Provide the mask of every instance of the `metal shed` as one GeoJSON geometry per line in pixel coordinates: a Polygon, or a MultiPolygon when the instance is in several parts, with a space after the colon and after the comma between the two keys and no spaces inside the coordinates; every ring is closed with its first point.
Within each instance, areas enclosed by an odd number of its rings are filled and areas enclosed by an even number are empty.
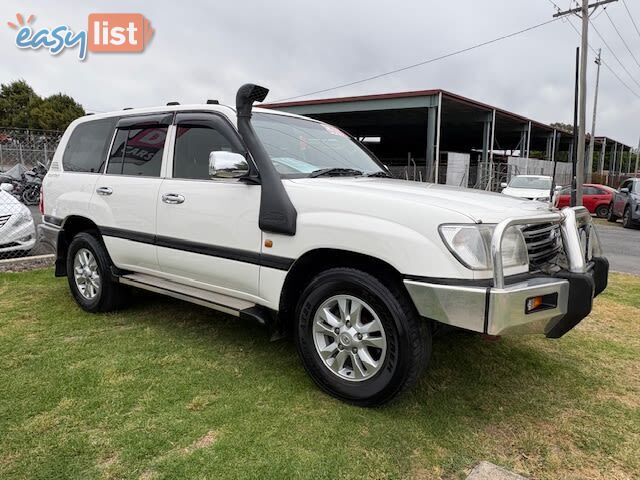
{"type": "MultiPolygon", "coordinates": [[[[561,184],[570,182],[572,166],[568,162],[571,155],[572,135],[526,117],[443,90],[435,89],[370,95],[263,104],[263,107],[309,116],[337,126],[362,140],[376,140],[366,144],[398,177],[495,190],[502,181],[507,181],[511,175],[528,173],[551,174],[553,159],[558,156],[557,182],[561,184]]],[[[607,145],[603,137],[598,137],[595,144],[607,145]]],[[[630,152],[630,147],[617,142],[630,152]]]]}

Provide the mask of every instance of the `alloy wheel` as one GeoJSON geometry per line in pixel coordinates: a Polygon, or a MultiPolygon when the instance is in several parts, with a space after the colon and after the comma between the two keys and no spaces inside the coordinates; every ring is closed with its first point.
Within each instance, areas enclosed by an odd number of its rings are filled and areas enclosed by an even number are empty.
{"type": "Polygon", "coordinates": [[[85,298],[90,300],[95,298],[99,294],[101,286],[101,280],[97,262],[92,252],[85,248],[81,248],[75,253],[74,264],[74,277],[76,286],[81,295],[85,298]]]}
{"type": "Polygon", "coordinates": [[[345,380],[356,382],[370,379],[380,371],[384,363],[387,349],[387,341],[383,325],[379,317],[373,309],[362,300],[350,295],[335,295],[324,301],[317,310],[314,316],[312,329],[316,351],[327,369],[337,376],[345,380]]]}

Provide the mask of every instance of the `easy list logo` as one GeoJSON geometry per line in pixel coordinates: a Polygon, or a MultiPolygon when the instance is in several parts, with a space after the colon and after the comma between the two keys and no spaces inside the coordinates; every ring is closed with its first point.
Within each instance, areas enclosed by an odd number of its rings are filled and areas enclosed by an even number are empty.
{"type": "Polygon", "coordinates": [[[99,53],[130,53],[143,52],[153,37],[154,31],[149,20],[141,14],[135,13],[95,13],[88,15],[88,29],[75,32],[67,25],[59,25],[52,28],[34,28],[35,15],[30,15],[25,21],[23,15],[18,13],[16,17],[17,22],[7,22],[10,28],[17,30],[15,41],[17,47],[23,49],[47,49],[51,55],[57,55],[68,48],[77,48],[77,56],[80,61],[84,61],[89,51],[99,53]]]}

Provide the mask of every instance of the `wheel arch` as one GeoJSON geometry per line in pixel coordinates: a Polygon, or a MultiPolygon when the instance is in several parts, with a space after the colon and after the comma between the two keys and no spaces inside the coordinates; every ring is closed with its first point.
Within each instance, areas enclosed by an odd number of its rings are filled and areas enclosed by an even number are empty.
{"type": "Polygon", "coordinates": [[[327,248],[321,248],[308,251],[296,260],[288,272],[281,291],[279,306],[279,320],[282,328],[289,331],[292,325],[293,315],[300,295],[306,286],[316,275],[325,270],[340,267],[356,268],[372,275],[384,282],[398,282],[402,286],[402,274],[394,267],[388,263],[378,258],[364,254],[346,250],[327,248]]]}
{"type": "Polygon", "coordinates": [[[60,230],[58,234],[56,250],[55,276],[60,277],[68,275],[66,266],[67,254],[69,246],[74,237],[79,233],[89,231],[94,232],[98,239],[102,242],[102,240],[98,226],[89,218],[77,215],[70,215],[63,220],[60,230]]]}

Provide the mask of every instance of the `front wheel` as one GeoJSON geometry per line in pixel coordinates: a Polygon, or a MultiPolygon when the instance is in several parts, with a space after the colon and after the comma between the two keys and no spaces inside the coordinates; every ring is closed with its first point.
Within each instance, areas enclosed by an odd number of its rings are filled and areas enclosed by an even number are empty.
{"type": "Polygon", "coordinates": [[[608,205],[601,205],[596,208],[595,212],[597,217],[600,218],[604,218],[608,217],[609,213],[609,209],[610,210],[608,205]]]}
{"type": "Polygon", "coordinates": [[[348,268],[336,268],[325,271],[313,279],[302,294],[297,310],[296,344],[304,366],[315,382],[326,392],[342,400],[361,406],[376,406],[387,402],[415,383],[428,361],[431,350],[431,337],[428,324],[419,317],[406,293],[398,286],[387,286],[368,273],[348,268]]]}
{"type": "Polygon", "coordinates": [[[28,187],[23,191],[22,196],[22,202],[26,205],[35,205],[39,203],[39,197],[40,193],[38,188],[28,187]]]}

